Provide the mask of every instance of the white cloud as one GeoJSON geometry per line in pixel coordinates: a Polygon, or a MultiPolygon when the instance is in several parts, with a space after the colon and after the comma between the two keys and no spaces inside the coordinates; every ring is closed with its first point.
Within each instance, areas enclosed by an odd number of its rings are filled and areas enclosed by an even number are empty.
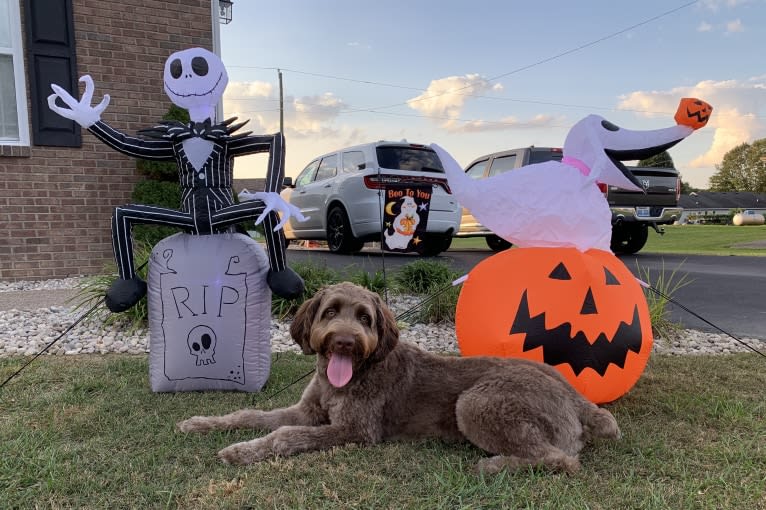
{"type": "Polygon", "coordinates": [[[745,29],[740,19],[736,19],[726,23],[726,33],[734,33],[743,32],[745,29]]]}
{"type": "Polygon", "coordinates": [[[722,7],[733,8],[739,5],[742,5],[749,2],[751,0],[703,0],[702,5],[708,9],[714,11],[718,11],[718,9],[722,7]]]}
{"type": "Polygon", "coordinates": [[[712,26],[711,24],[706,22],[707,21],[703,21],[698,25],[697,30],[699,32],[707,32],[711,31],[713,27],[712,26]]]}
{"type": "Polygon", "coordinates": [[[511,129],[530,128],[540,128],[557,127],[566,122],[564,118],[540,114],[528,120],[523,121],[511,116],[503,118],[497,121],[486,121],[482,120],[470,121],[451,127],[449,131],[458,132],[469,132],[473,133],[478,132],[495,131],[511,129]]]}
{"type": "Polygon", "coordinates": [[[443,128],[453,130],[457,128],[459,118],[467,100],[473,95],[480,95],[486,92],[502,90],[502,84],[494,84],[477,74],[469,74],[464,76],[452,76],[431,81],[426,91],[422,94],[407,101],[408,106],[424,115],[437,118],[443,128]]]}
{"type": "MultiPolygon", "coordinates": [[[[326,93],[318,95],[298,97],[288,96],[284,98],[284,123],[286,136],[296,138],[319,137],[330,137],[339,135],[339,130],[332,127],[332,123],[347,106],[342,100],[331,93],[326,93]]],[[[279,98],[275,89],[271,84],[263,82],[233,82],[228,85],[224,98],[224,109],[227,116],[236,116],[242,119],[250,119],[250,124],[246,127],[254,132],[271,133],[279,130],[279,98]]]]}
{"type": "Polygon", "coordinates": [[[356,41],[351,41],[353,42],[348,42],[347,45],[348,47],[364,49],[368,50],[372,48],[370,44],[363,43],[356,41]]]}
{"type": "Polygon", "coordinates": [[[235,100],[241,98],[262,98],[271,96],[274,88],[273,85],[267,82],[230,82],[227,86],[224,96],[224,100],[230,99],[235,100]]]}
{"type": "MultiPolygon", "coordinates": [[[[286,138],[286,175],[295,177],[302,168],[314,158],[325,153],[342,147],[354,145],[367,141],[368,136],[363,129],[351,127],[337,121],[342,111],[348,109],[348,105],[340,98],[330,92],[316,95],[295,97],[287,95],[284,99],[284,126],[286,138]]],[[[250,122],[241,130],[261,134],[274,133],[279,130],[279,100],[277,88],[266,82],[229,82],[224,98],[224,107],[225,117],[235,116],[250,122]]],[[[263,154],[255,154],[237,158],[235,168],[235,178],[260,177],[265,176],[267,156],[263,154]]]]}
{"type": "Polygon", "coordinates": [[[766,76],[760,76],[744,81],[732,80],[720,81],[706,80],[689,87],[678,87],[664,91],[636,91],[621,97],[617,108],[635,110],[642,112],[665,112],[663,113],[638,113],[646,117],[667,116],[676,110],[680,97],[695,97],[706,101],[712,105],[714,110],[706,130],[713,130],[712,139],[708,146],[703,148],[686,163],[691,168],[709,169],[720,163],[725,153],[740,143],[752,141],[766,136],[766,126],[759,115],[766,107],[766,76]]]}

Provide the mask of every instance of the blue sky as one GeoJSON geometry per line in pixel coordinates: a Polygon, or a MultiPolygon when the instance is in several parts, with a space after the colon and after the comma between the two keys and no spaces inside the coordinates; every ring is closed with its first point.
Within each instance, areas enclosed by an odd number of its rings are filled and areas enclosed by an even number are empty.
{"type": "MultiPolygon", "coordinates": [[[[680,97],[699,97],[714,105],[712,122],[669,151],[686,181],[703,189],[725,152],[738,144],[766,137],[766,0],[676,0],[486,1],[420,0],[375,2],[336,0],[287,0],[276,2],[235,0],[232,23],[221,26],[222,56],[231,78],[224,99],[224,115],[250,119],[249,129],[261,134],[279,130],[277,67],[282,69],[285,101],[285,131],[287,142],[287,175],[295,176],[313,157],[338,148],[380,139],[441,144],[463,165],[488,152],[531,145],[561,146],[571,125],[592,112],[628,129],[652,129],[670,126],[680,97]]],[[[262,155],[238,159],[235,170],[236,178],[263,176],[266,162],[262,155]]]]}

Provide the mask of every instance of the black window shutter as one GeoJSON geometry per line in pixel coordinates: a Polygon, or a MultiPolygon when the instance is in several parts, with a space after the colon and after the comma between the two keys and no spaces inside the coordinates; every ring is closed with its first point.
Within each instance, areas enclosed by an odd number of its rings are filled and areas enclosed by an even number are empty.
{"type": "Polygon", "coordinates": [[[50,85],[54,83],[69,91],[74,97],[79,97],[79,92],[76,74],[76,55],[72,4],[72,0],[24,0],[27,48],[28,73],[30,85],[32,124],[32,139],[34,145],[50,146],[81,147],[81,133],[79,125],[58,115],[48,108],[47,98],[52,92],[50,85]]]}

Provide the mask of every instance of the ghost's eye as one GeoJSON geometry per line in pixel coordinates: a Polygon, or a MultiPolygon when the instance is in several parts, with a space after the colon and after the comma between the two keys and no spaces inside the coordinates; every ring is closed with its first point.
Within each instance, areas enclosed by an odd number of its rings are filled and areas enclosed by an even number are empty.
{"type": "Polygon", "coordinates": [[[182,64],[180,60],[181,59],[174,59],[170,64],[170,72],[171,76],[175,79],[177,79],[181,76],[182,72],[182,64]]]}
{"type": "Polygon", "coordinates": [[[606,129],[610,131],[618,131],[620,128],[616,125],[606,120],[602,120],[601,125],[606,129]]]}
{"type": "Polygon", "coordinates": [[[192,60],[192,69],[195,74],[199,76],[206,76],[209,70],[207,61],[202,57],[194,57],[192,60]]]}

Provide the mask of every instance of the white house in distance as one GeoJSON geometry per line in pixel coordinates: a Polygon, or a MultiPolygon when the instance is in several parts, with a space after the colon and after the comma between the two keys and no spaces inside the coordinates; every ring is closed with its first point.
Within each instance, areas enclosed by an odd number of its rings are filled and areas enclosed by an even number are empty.
{"type": "Polygon", "coordinates": [[[766,193],[740,192],[720,192],[700,191],[681,196],[679,204],[683,209],[683,213],[678,223],[682,224],[693,222],[705,217],[727,216],[731,214],[733,210],[753,210],[761,214],[766,214],[766,193]]]}

